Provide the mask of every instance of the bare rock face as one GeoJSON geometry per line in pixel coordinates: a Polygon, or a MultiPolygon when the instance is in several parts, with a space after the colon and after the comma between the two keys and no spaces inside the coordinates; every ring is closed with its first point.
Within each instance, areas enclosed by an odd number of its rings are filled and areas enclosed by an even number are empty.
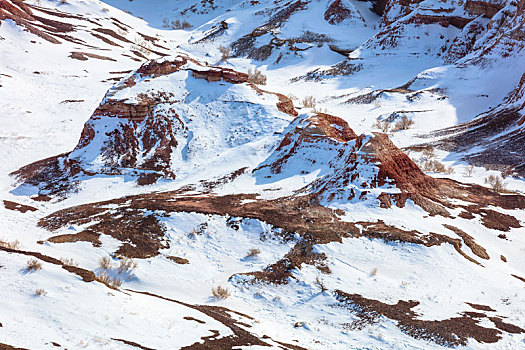
{"type": "Polygon", "coordinates": [[[267,92],[248,82],[248,75],[228,68],[208,67],[185,55],[180,55],[172,58],[148,62],[108,91],[102,102],[85,125],[77,145],[73,151],[46,162],[38,162],[22,168],[15,174],[27,183],[42,186],[49,193],[71,188],[67,185],[76,178],[98,174],[131,176],[140,178],[139,184],[150,184],[160,178],[173,179],[177,176],[175,169],[185,162],[197,161],[204,162],[229,148],[242,146],[247,143],[272,134],[279,125],[283,128],[289,118],[297,115],[291,100],[284,95],[267,92]]]}

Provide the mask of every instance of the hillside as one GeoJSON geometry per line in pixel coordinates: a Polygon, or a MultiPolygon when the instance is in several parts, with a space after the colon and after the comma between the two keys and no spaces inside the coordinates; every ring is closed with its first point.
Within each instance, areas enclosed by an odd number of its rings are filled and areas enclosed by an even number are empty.
{"type": "Polygon", "coordinates": [[[184,1],[0,0],[0,69],[1,117],[0,214],[0,348],[45,349],[263,349],[518,349],[525,346],[525,269],[525,173],[523,153],[525,70],[524,34],[525,2],[501,0],[464,1],[244,0],[184,1]]]}

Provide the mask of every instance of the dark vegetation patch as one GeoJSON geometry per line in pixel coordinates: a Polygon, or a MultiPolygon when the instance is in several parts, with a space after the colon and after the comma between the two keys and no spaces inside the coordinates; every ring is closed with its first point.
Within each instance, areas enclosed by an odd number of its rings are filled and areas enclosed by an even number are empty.
{"type": "Polygon", "coordinates": [[[62,243],[83,242],[87,242],[91,243],[95,247],[100,247],[101,243],[99,239],[100,235],[99,233],[96,233],[89,230],[86,230],[79,233],[73,234],[66,234],[54,236],[47,239],[47,241],[54,243],[62,243]]]}
{"type": "Polygon", "coordinates": [[[349,294],[337,289],[334,294],[341,306],[346,307],[362,320],[355,323],[356,326],[363,326],[367,324],[376,323],[382,316],[397,322],[397,327],[407,334],[417,339],[422,339],[434,342],[440,345],[451,347],[456,346],[465,346],[470,337],[481,343],[494,343],[501,339],[501,331],[512,333],[525,333],[523,329],[517,326],[503,322],[500,317],[487,317],[484,313],[474,312],[463,312],[459,316],[437,321],[417,319],[418,315],[412,309],[420,304],[416,300],[405,301],[401,300],[394,304],[387,304],[377,300],[366,298],[358,294],[349,294]],[[496,328],[483,327],[478,324],[482,319],[487,319],[493,322],[496,328]]]}
{"type": "Polygon", "coordinates": [[[184,258],[173,256],[167,256],[166,258],[178,264],[189,264],[189,260],[184,258]]]}
{"type": "Polygon", "coordinates": [[[20,213],[25,213],[29,211],[37,211],[37,208],[35,208],[31,206],[17,203],[12,201],[6,200],[3,201],[5,208],[10,210],[17,211],[22,212],[20,213]]]}

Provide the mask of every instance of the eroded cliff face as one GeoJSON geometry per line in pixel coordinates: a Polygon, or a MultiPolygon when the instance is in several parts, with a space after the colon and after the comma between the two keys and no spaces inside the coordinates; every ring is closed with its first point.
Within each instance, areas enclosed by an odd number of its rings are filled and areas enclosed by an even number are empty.
{"type": "Polygon", "coordinates": [[[291,100],[283,95],[265,91],[248,81],[248,74],[221,67],[208,67],[184,54],[175,57],[147,63],[124,79],[107,93],[104,99],[85,125],[77,145],[73,151],[64,156],[58,156],[51,167],[45,166],[38,171],[38,181],[33,170],[39,167],[33,164],[22,169],[16,174],[29,183],[38,183],[42,177],[49,178],[59,173],[70,174],[63,179],[64,183],[70,182],[70,176],[84,175],[93,176],[97,174],[139,176],[145,184],[160,178],[174,179],[177,175],[175,170],[180,164],[193,161],[206,162],[212,153],[240,146],[272,134],[276,126],[297,115],[291,100]],[[196,87],[198,92],[193,91],[190,86],[196,87]]]}

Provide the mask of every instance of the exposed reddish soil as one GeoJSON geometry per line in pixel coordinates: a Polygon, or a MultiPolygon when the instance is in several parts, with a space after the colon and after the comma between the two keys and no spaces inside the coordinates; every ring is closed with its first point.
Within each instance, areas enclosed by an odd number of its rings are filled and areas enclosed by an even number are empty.
{"type": "MultiPolygon", "coordinates": [[[[268,337],[260,338],[241,327],[250,327],[249,325],[241,321],[231,318],[229,312],[248,320],[254,320],[254,318],[245,314],[234,311],[224,307],[205,305],[192,305],[173,299],[168,298],[148,292],[137,291],[126,289],[128,291],[158,298],[167,301],[172,302],[194,309],[214,319],[230,329],[234,334],[223,337],[219,337],[219,332],[212,329],[213,335],[211,336],[202,337],[203,342],[197,342],[181,349],[231,349],[244,346],[272,346],[267,342],[262,339],[272,339],[268,337]]],[[[299,350],[307,350],[295,345],[290,345],[282,342],[278,342],[284,349],[299,350]]]]}
{"type": "Polygon", "coordinates": [[[80,233],[74,234],[66,234],[54,236],[46,240],[52,243],[62,243],[83,242],[87,242],[91,243],[95,247],[100,247],[101,243],[99,239],[101,233],[95,233],[87,230],[80,233]]]}
{"type": "Polygon", "coordinates": [[[494,343],[501,339],[502,331],[509,333],[525,333],[525,330],[517,326],[503,322],[500,317],[487,317],[485,313],[471,312],[463,312],[460,316],[438,321],[420,320],[417,315],[412,309],[418,305],[419,301],[405,301],[401,300],[396,304],[387,304],[377,300],[365,298],[358,294],[349,294],[337,289],[334,294],[341,304],[349,309],[365,322],[354,323],[354,327],[358,328],[371,323],[375,323],[382,317],[386,317],[397,322],[397,326],[404,332],[415,338],[429,340],[444,346],[463,346],[467,344],[468,339],[472,338],[481,343],[494,343]],[[496,328],[486,328],[477,324],[483,319],[491,320],[496,328]]]}
{"type": "Polygon", "coordinates": [[[336,0],[331,3],[327,9],[324,14],[324,19],[331,24],[335,25],[340,23],[346,19],[351,15],[351,11],[343,5],[341,0],[336,0]]]}
{"type": "Polygon", "coordinates": [[[31,206],[27,205],[20,204],[12,201],[4,200],[3,202],[5,208],[10,210],[17,211],[22,212],[20,213],[25,213],[29,211],[34,212],[32,211],[37,211],[38,209],[31,206]]]}

